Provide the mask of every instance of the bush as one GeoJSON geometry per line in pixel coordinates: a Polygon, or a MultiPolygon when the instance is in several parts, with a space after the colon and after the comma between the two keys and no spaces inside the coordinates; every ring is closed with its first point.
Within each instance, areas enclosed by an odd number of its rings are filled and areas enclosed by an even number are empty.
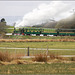
{"type": "Polygon", "coordinates": [[[52,53],[48,56],[50,56],[50,59],[58,59],[63,60],[63,57],[61,57],[58,55],[52,53]]]}
{"type": "Polygon", "coordinates": [[[11,61],[12,59],[9,53],[7,51],[5,52],[0,52],[0,61],[11,61]]]}
{"type": "Polygon", "coordinates": [[[57,56],[54,54],[52,53],[48,56],[50,56],[50,59],[56,59],[57,56]]]}
{"type": "Polygon", "coordinates": [[[36,57],[32,59],[33,61],[42,62],[47,62],[48,58],[47,59],[47,55],[43,54],[39,54],[35,56],[36,57]]]}
{"type": "Polygon", "coordinates": [[[24,54],[19,53],[21,54],[15,54],[17,55],[13,54],[8,53],[10,52],[4,51],[6,52],[0,52],[0,61],[4,61],[5,63],[5,61],[9,62],[16,59],[20,59],[23,55],[24,57],[24,54]]]}
{"type": "Polygon", "coordinates": [[[75,61],[75,57],[71,57],[70,61],[71,59],[71,61],[75,61]]]}

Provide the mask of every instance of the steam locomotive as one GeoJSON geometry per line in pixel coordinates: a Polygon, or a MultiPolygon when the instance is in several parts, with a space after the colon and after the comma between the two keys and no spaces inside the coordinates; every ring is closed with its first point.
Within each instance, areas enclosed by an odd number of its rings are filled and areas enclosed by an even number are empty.
{"type": "Polygon", "coordinates": [[[47,36],[52,36],[50,35],[55,36],[75,36],[75,29],[55,29],[54,32],[51,32],[51,29],[41,28],[22,28],[16,29],[14,28],[13,36],[14,35],[33,35],[40,36],[38,35],[47,36]]]}

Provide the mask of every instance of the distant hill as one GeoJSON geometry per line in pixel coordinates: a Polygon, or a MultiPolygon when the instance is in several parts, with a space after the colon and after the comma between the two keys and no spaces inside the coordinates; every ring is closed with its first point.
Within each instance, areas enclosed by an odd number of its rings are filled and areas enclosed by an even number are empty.
{"type": "Polygon", "coordinates": [[[45,24],[43,27],[46,28],[55,28],[55,27],[57,23],[55,20],[54,22],[50,22],[45,24]]]}
{"type": "Polygon", "coordinates": [[[69,17],[65,19],[63,19],[59,21],[58,22],[56,26],[54,27],[58,28],[71,29],[75,29],[75,14],[74,14],[69,17]]]}
{"type": "Polygon", "coordinates": [[[70,17],[63,19],[62,19],[58,21],[53,21],[47,22],[39,25],[35,25],[32,27],[36,27],[49,28],[58,28],[71,29],[75,29],[75,14],[71,15],[70,17]]]}
{"type": "Polygon", "coordinates": [[[55,28],[55,27],[57,23],[58,22],[54,21],[50,22],[52,21],[44,23],[38,25],[34,25],[33,27],[37,27],[48,28],[55,28]]]}

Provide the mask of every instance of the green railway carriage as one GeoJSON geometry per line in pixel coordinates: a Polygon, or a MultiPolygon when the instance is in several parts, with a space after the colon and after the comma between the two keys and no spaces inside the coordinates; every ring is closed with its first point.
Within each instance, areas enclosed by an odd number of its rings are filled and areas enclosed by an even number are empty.
{"type": "Polygon", "coordinates": [[[21,28],[17,30],[15,28],[13,34],[16,35],[33,35],[31,34],[35,35],[33,34],[37,35],[41,35],[42,34],[44,36],[50,35],[57,36],[75,36],[75,29],[51,29],[47,28],[49,29],[45,28],[21,28]]]}

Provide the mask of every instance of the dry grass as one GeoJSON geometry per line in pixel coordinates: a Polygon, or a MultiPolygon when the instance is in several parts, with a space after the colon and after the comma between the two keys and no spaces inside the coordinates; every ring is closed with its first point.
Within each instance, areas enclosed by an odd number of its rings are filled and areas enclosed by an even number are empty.
{"type": "Polygon", "coordinates": [[[0,61],[9,62],[16,59],[20,59],[23,55],[24,57],[24,54],[15,54],[17,55],[13,54],[8,53],[10,52],[4,51],[6,52],[0,52],[0,61]]]}
{"type": "Polygon", "coordinates": [[[5,52],[0,52],[0,61],[8,61],[8,62],[12,60],[12,59],[9,53],[7,51],[5,52]]]}
{"type": "Polygon", "coordinates": [[[67,58],[63,57],[62,57],[59,55],[52,53],[48,56],[50,56],[50,59],[56,59],[63,60],[67,60],[67,58]]]}
{"type": "Polygon", "coordinates": [[[71,57],[70,59],[71,61],[75,61],[75,57],[71,57]]]}
{"type": "Polygon", "coordinates": [[[57,56],[55,54],[51,53],[50,53],[49,57],[50,55],[50,59],[56,59],[57,56]]]}
{"type": "Polygon", "coordinates": [[[38,54],[34,56],[36,57],[31,59],[34,61],[41,62],[47,62],[48,60],[47,55],[45,54],[38,54]]]}
{"type": "Polygon", "coordinates": [[[0,52],[0,65],[4,65],[15,64],[24,64],[24,62],[19,60],[22,58],[21,57],[25,55],[21,54],[15,54],[17,55],[13,54],[8,53],[10,52],[4,51],[6,52],[0,52]]]}
{"type": "Polygon", "coordinates": [[[52,59],[62,59],[62,57],[61,57],[57,54],[51,53],[49,55],[51,60],[52,59]]]}
{"type": "Polygon", "coordinates": [[[12,54],[11,57],[13,59],[19,59],[25,55],[20,53],[19,53],[17,54],[12,54]]]}
{"type": "Polygon", "coordinates": [[[24,62],[19,60],[17,60],[17,64],[24,64],[24,62]]]}
{"type": "Polygon", "coordinates": [[[46,54],[39,54],[34,56],[36,57],[32,58],[32,61],[41,62],[48,62],[46,61],[51,62],[55,61],[54,62],[56,63],[57,62],[70,61],[75,61],[75,57],[72,57],[69,61],[69,58],[63,57],[62,57],[59,55],[52,53],[50,53],[48,57],[46,54]]]}
{"type": "Polygon", "coordinates": [[[55,42],[53,41],[58,42],[62,41],[60,42],[67,42],[65,41],[71,42],[75,42],[75,39],[0,39],[0,42],[55,42]]]}

